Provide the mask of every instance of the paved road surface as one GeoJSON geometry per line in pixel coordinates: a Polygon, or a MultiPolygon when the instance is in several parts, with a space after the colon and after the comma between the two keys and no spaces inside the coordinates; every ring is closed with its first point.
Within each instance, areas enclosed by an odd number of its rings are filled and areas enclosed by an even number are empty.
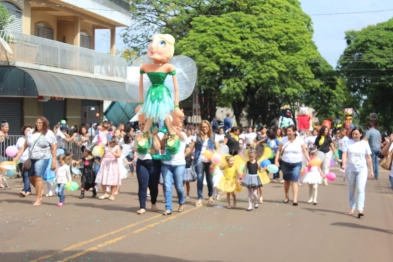
{"type": "MultiPolygon", "coordinates": [[[[159,196],[159,213],[149,212],[142,216],[134,214],[138,207],[136,179],[123,180],[122,192],[115,201],[92,199],[88,197],[82,200],[78,198],[79,192],[66,192],[66,205],[61,208],[57,208],[58,197],[44,198],[42,206],[35,207],[30,204],[34,201],[34,195],[26,198],[19,197],[20,183],[15,179],[10,182],[12,189],[0,190],[0,261],[174,261],[374,261],[393,261],[393,193],[389,186],[387,171],[382,172],[380,180],[367,182],[365,217],[360,219],[347,215],[349,208],[347,197],[347,188],[342,179],[342,174],[336,170],[337,180],[328,186],[319,186],[318,205],[314,206],[307,203],[308,197],[308,188],[305,184],[300,188],[299,207],[283,203],[283,189],[281,184],[269,184],[264,187],[264,204],[257,210],[246,212],[246,189],[238,194],[239,201],[236,209],[227,210],[225,199],[216,201],[214,205],[197,208],[192,205],[195,199],[190,199],[187,203],[185,211],[167,217],[160,215],[164,208],[162,192],[159,196]]],[[[192,196],[196,195],[196,184],[192,183],[192,196]]]]}

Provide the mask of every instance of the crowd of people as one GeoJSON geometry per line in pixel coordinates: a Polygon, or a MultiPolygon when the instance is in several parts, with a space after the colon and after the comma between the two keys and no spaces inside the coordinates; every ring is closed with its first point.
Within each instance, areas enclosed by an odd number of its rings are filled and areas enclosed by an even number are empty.
{"type": "MultiPolygon", "coordinates": [[[[349,214],[353,215],[357,207],[359,219],[364,215],[365,190],[367,179],[379,179],[378,159],[388,155],[393,151],[393,136],[383,137],[371,122],[366,133],[360,128],[329,130],[326,126],[300,134],[295,125],[270,128],[263,126],[258,129],[251,127],[243,128],[235,126],[224,118],[224,126],[218,125],[216,118],[212,122],[204,120],[197,126],[184,127],[182,123],[174,127],[180,145],[174,151],[170,145],[169,137],[158,125],[152,128],[152,142],[142,146],[136,146],[135,142],[138,137],[143,136],[144,122],[139,122],[137,131],[130,125],[120,124],[116,127],[109,122],[69,128],[64,124],[60,123],[51,130],[47,119],[42,116],[37,118],[34,125],[25,124],[16,145],[20,152],[12,159],[20,165],[24,186],[19,195],[26,197],[32,193],[31,186],[35,188],[36,196],[34,205],[40,205],[47,185],[47,196],[59,195],[59,207],[63,206],[65,199],[64,190],[67,184],[71,182],[76,166],[81,169],[80,198],[84,198],[87,191],[91,190],[93,198],[114,200],[120,189],[122,179],[127,178],[130,171],[132,178],[135,172],[138,184],[139,209],[136,213],[141,215],[146,212],[146,203],[149,196],[152,211],[158,211],[157,198],[160,184],[162,184],[165,201],[165,215],[172,215],[172,185],[174,185],[178,202],[177,212],[182,212],[185,207],[185,199],[190,197],[190,182],[196,181],[197,195],[195,206],[201,206],[204,198],[203,189],[206,182],[208,203],[212,204],[222,193],[227,194],[228,209],[236,206],[236,193],[245,187],[248,191],[248,211],[257,209],[262,202],[263,174],[269,174],[272,182],[284,184],[284,203],[288,203],[290,199],[289,189],[292,189],[292,204],[297,207],[299,184],[309,184],[309,203],[317,205],[318,184],[328,185],[326,178],[334,161],[340,164],[340,170],[345,173],[344,179],[348,186],[350,209],[349,214]],[[223,157],[220,165],[214,165],[205,151],[219,151],[224,144],[228,149],[228,154],[223,157]],[[74,143],[82,152],[81,158],[77,159],[63,147],[68,143],[74,143]],[[263,163],[265,159],[279,168],[274,172],[269,171],[263,163]],[[246,164],[241,168],[235,164],[237,156],[241,156],[246,164]],[[310,165],[316,157],[322,159],[319,165],[310,165]],[[272,154],[266,157],[263,153],[266,148],[270,148],[272,154]],[[48,169],[55,173],[52,180],[48,179],[48,169]],[[354,202],[356,189],[358,193],[357,203],[354,202]],[[98,196],[99,185],[102,190],[102,195],[98,196]],[[57,185],[53,191],[53,181],[57,185]],[[220,173],[219,179],[214,178],[220,173]]],[[[0,137],[1,148],[0,163],[6,159],[5,147],[9,125],[4,120],[1,124],[0,137]]],[[[393,190],[393,171],[390,171],[390,180],[393,190]]],[[[0,188],[4,186],[0,178],[0,188]]]]}

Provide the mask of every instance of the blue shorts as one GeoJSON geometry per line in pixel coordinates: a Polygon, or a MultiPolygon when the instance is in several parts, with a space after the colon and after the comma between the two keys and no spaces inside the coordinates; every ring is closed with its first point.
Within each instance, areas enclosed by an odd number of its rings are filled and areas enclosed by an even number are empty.
{"type": "Polygon", "coordinates": [[[283,173],[283,177],[284,181],[298,182],[298,179],[300,175],[302,164],[302,162],[294,163],[289,163],[281,160],[280,165],[280,167],[283,173]]]}
{"type": "Polygon", "coordinates": [[[29,177],[33,176],[37,176],[41,177],[44,176],[45,173],[50,161],[49,157],[48,159],[31,159],[31,169],[28,171],[29,177]]]}

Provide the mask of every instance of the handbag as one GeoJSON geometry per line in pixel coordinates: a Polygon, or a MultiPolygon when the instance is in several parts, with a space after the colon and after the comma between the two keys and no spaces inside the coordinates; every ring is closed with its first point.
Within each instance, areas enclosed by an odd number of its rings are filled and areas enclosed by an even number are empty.
{"type": "Polygon", "coordinates": [[[380,165],[383,169],[390,170],[391,170],[392,163],[393,157],[393,150],[391,151],[384,157],[380,163],[380,165]]]}
{"type": "Polygon", "coordinates": [[[24,162],[22,169],[24,171],[30,171],[32,163],[31,162],[31,155],[35,145],[42,135],[42,133],[38,138],[33,145],[32,149],[30,151],[28,159],[24,162]]]}

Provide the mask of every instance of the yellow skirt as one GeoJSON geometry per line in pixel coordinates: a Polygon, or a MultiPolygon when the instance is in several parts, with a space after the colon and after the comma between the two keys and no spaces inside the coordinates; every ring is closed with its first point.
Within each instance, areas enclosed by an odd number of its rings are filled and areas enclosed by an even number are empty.
{"type": "Polygon", "coordinates": [[[224,192],[230,193],[235,192],[240,192],[243,188],[240,184],[236,178],[228,179],[227,180],[224,176],[217,187],[220,190],[224,192]]]}

